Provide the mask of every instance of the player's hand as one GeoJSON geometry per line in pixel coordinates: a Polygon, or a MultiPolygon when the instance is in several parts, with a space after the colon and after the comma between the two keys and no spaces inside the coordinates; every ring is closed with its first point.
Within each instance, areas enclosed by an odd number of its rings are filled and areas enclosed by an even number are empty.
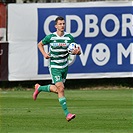
{"type": "Polygon", "coordinates": [[[72,52],[72,54],[76,55],[80,55],[81,53],[80,47],[75,48],[72,52]]]}
{"type": "Polygon", "coordinates": [[[49,53],[45,53],[44,55],[45,59],[49,59],[50,57],[49,53]]]}

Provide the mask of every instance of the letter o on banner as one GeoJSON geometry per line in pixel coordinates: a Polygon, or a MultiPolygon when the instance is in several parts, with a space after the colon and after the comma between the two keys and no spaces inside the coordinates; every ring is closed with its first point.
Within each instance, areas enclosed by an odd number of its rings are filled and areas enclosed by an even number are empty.
{"type": "Polygon", "coordinates": [[[106,15],[102,20],[101,23],[101,29],[103,34],[108,37],[112,37],[116,35],[118,32],[120,27],[120,23],[118,19],[115,15],[111,14],[106,15]],[[106,28],[106,24],[108,20],[109,22],[109,20],[113,20],[114,24],[114,29],[112,31],[108,31],[106,28]]]}

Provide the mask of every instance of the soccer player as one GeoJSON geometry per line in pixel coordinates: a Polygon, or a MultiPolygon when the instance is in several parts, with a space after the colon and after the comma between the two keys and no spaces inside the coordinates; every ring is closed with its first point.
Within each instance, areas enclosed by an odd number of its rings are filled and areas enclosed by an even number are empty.
{"type": "MultiPolygon", "coordinates": [[[[48,92],[53,92],[58,94],[58,99],[61,106],[65,114],[66,119],[68,122],[73,119],[74,119],[76,115],[69,112],[67,107],[66,100],[64,93],[64,85],[66,78],[68,70],[68,56],[69,54],[67,49],[70,43],[74,42],[74,39],[72,35],[64,31],[65,29],[65,22],[64,18],[59,16],[59,17],[56,18],[55,23],[56,32],[46,36],[38,43],[38,47],[45,59],[49,59],[50,61],[49,70],[52,78],[52,82],[53,84],[42,86],[38,84],[35,85],[35,90],[33,94],[33,98],[35,101],[38,95],[41,91],[48,92]],[[44,47],[42,46],[49,44],[50,46],[50,52],[48,53],[46,53],[44,47]]],[[[76,48],[73,50],[73,54],[78,55],[82,54],[81,53],[80,48],[76,48]]]]}

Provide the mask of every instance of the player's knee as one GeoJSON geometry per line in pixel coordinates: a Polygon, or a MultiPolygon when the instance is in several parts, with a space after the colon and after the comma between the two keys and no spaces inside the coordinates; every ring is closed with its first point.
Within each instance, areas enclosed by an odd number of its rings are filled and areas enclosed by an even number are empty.
{"type": "Polygon", "coordinates": [[[51,85],[50,87],[50,91],[58,94],[58,90],[56,86],[55,85],[51,85]]]}
{"type": "Polygon", "coordinates": [[[64,86],[58,86],[57,89],[58,93],[63,93],[64,91],[64,86]]]}
{"type": "Polygon", "coordinates": [[[58,89],[56,87],[55,92],[56,93],[58,94],[58,89]]]}
{"type": "Polygon", "coordinates": [[[64,84],[61,82],[59,82],[55,84],[57,88],[57,90],[59,94],[63,94],[64,92],[64,84]]]}

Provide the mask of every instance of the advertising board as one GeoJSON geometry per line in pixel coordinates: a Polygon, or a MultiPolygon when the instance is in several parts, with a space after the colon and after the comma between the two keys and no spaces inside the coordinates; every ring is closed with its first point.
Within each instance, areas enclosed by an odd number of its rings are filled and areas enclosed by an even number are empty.
{"type": "MultiPolygon", "coordinates": [[[[80,45],[82,55],[78,56],[70,56],[69,58],[70,64],[68,74],[68,79],[83,78],[94,78],[127,77],[132,77],[133,67],[133,51],[132,47],[133,43],[133,11],[132,2],[123,2],[119,3],[113,2],[110,3],[106,2],[87,2],[85,3],[75,3],[72,5],[71,3],[45,4],[23,4],[17,5],[13,4],[9,5],[9,9],[8,36],[10,45],[10,49],[9,60],[10,60],[9,67],[10,72],[9,80],[21,80],[46,79],[50,79],[48,67],[48,60],[44,59],[37,47],[37,43],[41,40],[47,35],[55,31],[54,21],[57,16],[63,16],[66,21],[66,32],[70,33],[74,36],[76,43],[80,45]],[[12,62],[17,59],[17,63],[13,65],[12,62]],[[11,25],[15,25],[14,27],[11,25]],[[10,53],[14,52],[14,54],[10,53]]],[[[48,53],[49,47],[48,45],[44,47],[48,53]]]]}

